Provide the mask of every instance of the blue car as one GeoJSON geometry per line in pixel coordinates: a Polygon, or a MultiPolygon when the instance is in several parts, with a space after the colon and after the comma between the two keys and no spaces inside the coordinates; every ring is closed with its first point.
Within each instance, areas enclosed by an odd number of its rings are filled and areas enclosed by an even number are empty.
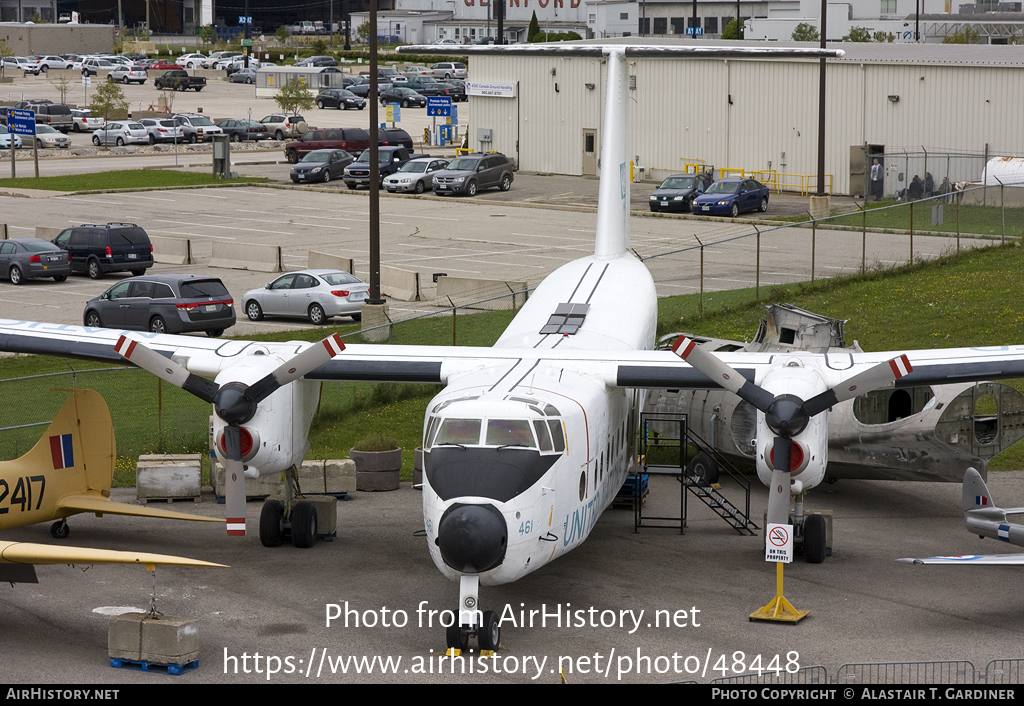
{"type": "Polygon", "coordinates": [[[758,211],[763,212],[767,210],[769,198],[769,188],[752,179],[735,178],[719,180],[710,185],[704,194],[696,197],[692,203],[692,213],[697,214],[737,216],[741,211],[758,211]]]}

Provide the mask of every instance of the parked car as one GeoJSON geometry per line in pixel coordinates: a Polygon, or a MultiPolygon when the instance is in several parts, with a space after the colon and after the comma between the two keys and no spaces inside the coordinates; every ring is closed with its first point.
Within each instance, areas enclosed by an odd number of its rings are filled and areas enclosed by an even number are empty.
{"type": "Polygon", "coordinates": [[[47,125],[37,124],[35,127],[35,140],[38,148],[66,148],[70,147],[71,139],[61,132],[47,125]]]}
{"type": "Polygon", "coordinates": [[[434,193],[439,196],[451,193],[464,193],[472,197],[481,189],[496,187],[503,191],[509,191],[514,178],[512,165],[502,153],[493,152],[466,155],[456,158],[444,169],[434,175],[434,193]]]}
{"type": "Polygon", "coordinates": [[[413,141],[409,133],[403,129],[399,128],[394,128],[380,127],[378,130],[378,144],[381,146],[404,146],[411,152],[414,148],[413,141]]]}
{"type": "Polygon", "coordinates": [[[228,80],[232,83],[239,83],[254,84],[256,76],[256,71],[251,68],[246,69],[241,69],[233,73],[231,73],[228,80]]]}
{"type": "Polygon", "coordinates": [[[433,189],[433,175],[447,166],[448,160],[426,156],[413,159],[405,163],[393,174],[384,179],[383,186],[389,193],[404,192],[422,193],[433,189]]]}
{"type": "Polygon", "coordinates": [[[431,76],[431,69],[422,65],[407,65],[402,74],[407,77],[420,76],[431,76]]]}
{"type": "Polygon", "coordinates": [[[442,96],[448,96],[456,89],[453,85],[442,82],[428,76],[412,76],[405,85],[405,87],[413,90],[421,95],[429,97],[442,96]]]}
{"type": "Polygon", "coordinates": [[[107,71],[111,71],[117,67],[114,63],[106,59],[94,58],[87,58],[82,61],[81,70],[83,76],[96,76],[100,70],[107,71]]]}
{"type": "Polygon", "coordinates": [[[399,104],[403,107],[425,107],[427,102],[426,97],[409,88],[392,87],[380,93],[380,101],[381,105],[386,105],[389,103],[399,104]]]}
{"type": "Polygon", "coordinates": [[[149,145],[166,142],[176,142],[180,143],[185,142],[185,133],[183,127],[171,118],[147,118],[139,121],[146,129],[149,134],[149,145]]]}
{"type": "Polygon", "coordinates": [[[129,144],[147,144],[149,140],[149,134],[146,128],[140,123],[131,121],[118,121],[107,123],[93,132],[92,143],[97,146],[106,145],[112,145],[121,146],[129,144]]]}
{"type": "Polygon", "coordinates": [[[692,200],[703,191],[703,175],[691,174],[676,174],[668,176],[649,197],[649,207],[652,212],[690,212],[692,200]]]}
{"type": "Polygon", "coordinates": [[[210,338],[219,336],[236,322],[233,300],[221,280],[197,275],[168,274],[143,276],[119,282],[98,297],[87,301],[83,317],[85,326],[125,329],[165,333],[205,332],[210,338]]]}
{"type": "Polygon", "coordinates": [[[67,69],[72,67],[74,63],[59,56],[51,55],[47,55],[38,57],[35,62],[37,66],[42,72],[46,72],[50,69],[67,69]]]}
{"type": "Polygon", "coordinates": [[[20,70],[30,74],[37,74],[40,70],[32,60],[26,57],[19,57],[14,56],[3,58],[0,62],[6,70],[20,70]]]}
{"type": "Polygon", "coordinates": [[[368,148],[370,144],[370,138],[367,130],[360,128],[331,128],[327,129],[310,129],[302,135],[301,139],[287,143],[284,149],[284,153],[288,161],[293,164],[310,152],[321,149],[341,149],[351,153],[358,153],[368,148]]]}
{"type": "Polygon", "coordinates": [[[32,101],[19,103],[15,107],[34,111],[36,125],[48,125],[61,131],[67,133],[73,128],[73,116],[70,108],[66,105],[53,103],[48,100],[44,101],[32,101]]]}
{"type": "Polygon", "coordinates": [[[167,71],[160,76],[154,79],[154,86],[158,89],[172,89],[176,91],[183,91],[191,89],[199,92],[208,85],[206,77],[191,76],[183,69],[167,71]]]}
{"type": "Polygon", "coordinates": [[[173,119],[183,128],[185,135],[185,139],[190,143],[203,142],[211,138],[212,135],[218,134],[222,134],[224,131],[205,116],[197,114],[180,113],[173,116],[173,119]]]}
{"type": "MultiPolygon", "coordinates": [[[[401,166],[412,158],[410,150],[403,146],[380,146],[378,150],[378,168],[381,184],[385,177],[398,171],[401,166]]],[[[370,186],[370,150],[368,149],[361,153],[357,159],[344,170],[344,177],[347,187],[354,190],[360,186],[370,186]]]]}
{"type": "Polygon", "coordinates": [[[261,288],[248,291],[243,298],[245,312],[250,320],[258,321],[267,316],[286,316],[307,318],[313,324],[324,324],[330,317],[349,316],[358,322],[361,318],[362,303],[368,296],[369,285],[347,272],[315,269],[285,274],[261,288]]]}
{"type": "Polygon", "coordinates": [[[72,129],[76,132],[93,131],[102,126],[104,122],[102,118],[92,116],[91,110],[87,109],[72,109],[72,129]]]}
{"type": "Polygon", "coordinates": [[[259,122],[246,119],[226,119],[217,123],[217,126],[221,128],[225,134],[228,134],[231,142],[250,141],[258,141],[270,138],[270,136],[266,126],[259,122]]]}
{"type": "Polygon", "coordinates": [[[68,253],[50,242],[36,238],[25,238],[0,241],[0,272],[10,280],[12,284],[19,285],[30,279],[51,277],[57,282],[64,282],[70,273],[70,257],[68,253]]]}
{"type": "Polygon", "coordinates": [[[109,72],[107,76],[108,80],[121,82],[123,84],[136,83],[140,85],[144,85],[148,77],[147,72],[143,69],[127,65],[121,65],[109,72]]]}
{"type": "Polygon", "coordinates": [[[334,67],[338,66],[338,61],[332,57],[326,56],[312,56],[296,63],[295,66],[304,67],[334,67]]]}
{"type": "Polygon", "coordinates": [[[344,169],[354,161],[354,156],[343,150],[322,149],[310,152],[292,168],[290,178],[295,183],[326,182],[344,177],[344,169]]]}
{"type": "Polygon", "coordinates": [[[769,188],[753,179],[729,178],[713,182],[703,194],[695,198],[692,203],[692,213],[715,215],[728,215],[734,217],[745,211],[767,211],[769,199],[769,188]]]}
{"type": "Polygon", "coordinates": [[[51,242],[71,254],[71,272],[86,273],[93,279],[98,279],[111,272],[130,271],[134,276],[142,275],[154,262],[151,242],[144,229],[134,224],[122,223],[109,223],[105,225],[86,224],[65,229],[51,242]]]}
{"type": "MultiPolygon", "coordinates": [[[[367,100],[370,100],[369,93],[370,84],[368,80],[362,82],[349,85],[346,89],[354,94],[367,100]]],[[[377,94],[379,96],[385,91],[392,88],[392,83],[385,81],[378,81],[377,94]]]]}
{"type": "Polygon", "coordinates": [[[431,76],[441,79],[449,79],[453,78],[462,79],[466,79],[468,74],[466,65],[461,62],[440,62],[431,66],[431,76]]]}
{"type": "Polygon", "coordinates": [[[305,131],[305,118],[300,115],[288,115],[280,114],[268,115],[261,119],[260,123],[267,127],[268,132],[277,140],[280,141],[288,137],[300,135],[300,130],[305,131]]]}
{"type": "Polygon", "coordinates": [[[177,64],[186,68],[186,69],[205,68],[209,68],[210,57],[204,55],[200,53],[184,54],[176,59],[177,64]]]}
{"type": "Polygon", "coordinates": [[[22,147],[22,141],[20,135],[16,134],[10,133],[6,125],[0,125],[0,149],[11,149],[12,137],[13,137],[14,148],[18,149],[22,147]]]}
{"type": "Polygon", "coordinates": [[[184,67],[173,62],[161,59],[151,64],[147,68],[147,70],[160,71],[182,70],[184,67]]]}
{"type": "Polygon", "coordinates": [[[366,100],[345,89],[327,89],[318,94],[316,100],[316,104],[319,109],[329,108],[346,109],[352,108],[362,110],[366,104],[366,100]]]}

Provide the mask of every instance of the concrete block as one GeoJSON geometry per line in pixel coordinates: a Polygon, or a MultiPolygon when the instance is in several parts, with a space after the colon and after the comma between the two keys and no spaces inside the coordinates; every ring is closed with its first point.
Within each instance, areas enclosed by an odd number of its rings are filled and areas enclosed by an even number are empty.
{"type": "Polygon", "coordinates": [[[419,272],[383,265],[380,270],[382,293],[386,296],[404,301],[421,301],[420,291],[419,272]]]}
{"type": "Polygon", "coordinates": [[[335,255],[313,251],[309,251],[307,265],[308,269],[332,269],[339,270],[354,274],[354,262],[352,258],[347,258],[335,255]]]}
{"type": "Polygon", "coordinates": [[[379,491],[387,491],[398,490],[400,486],[400,471],[383,471],[381,472],[357,472],[357,490],[370,492],[379,491]]]}
{"type": "Polygon", "coordinates": [[[178,264],[193,264],[190,239],[150,236],[153,247],[154,260],[159,263],[178,264]]]}
{"type": "Polygon", "coordinates": [[[51,227],[39,226],[37,224],[34,237],[47,241],[51,241],[59,235],[64,229],[51,227]]]}
{"type": "Polygon", "coordinates": [[[414,456],[413,479],[412,478],[413,485],[422,485],[423,463],[423,451],[421,447],[414,450],[414,456]]]}
{"type": "Polygon", "coordinates": [[[304,494],[300,500],[313,503],[317,514],[317,532],[319,535],[330,534],[335,534],[337,527],[337,499],[327,495],[308,495],[304,494]]]}
{"type": "Polygon", "coordinates": [[[216,267],[265,272],[283,272],[281,247],[276,245],[262,245],[250,243],[240,243],[220,241],[214,241],[212,245],[212,257],[209,263],[209,267],[216,267]]]}
{"type": "MultiPolygon", "coordinates": [[[[253,478],[245,478],[245,485],[247,498],[261,497],[284,494],[284,485],[281,473],[276,473],[253,478]]],[[[220,497],[225,497],[225,470],[218,460],[213,460],[211,464],[211,476],[216,494],[220,497]]]]}
{"type": "Polygon", "coordinates": [[[441,305],[457,306],[467,304],[474,304],[474,308],[489,310],[507,310],[520,307],[527,299],[528,283],[477,278],[443,276],[437,279],[437,297],[441,305]]]}
{"type": "Polygon", "coordinates": [[[154,499],[192,499],[197,500],[201,499],[202,469],[198,454],[192,461],[145,461],[140,458],[137,464],[136,477],[137,498],[141,500],[154,499]]]}
{"type": "Polygon", "coordinates": [[[324,473],[326,493],[353,493],[356,489],[356,476],[357,472],[355,462],[350,459],[342,460],[326,460],[324,473]]]}
{"type": "Polygon", "coordinates": [[[810,214],[813,219],[827,218],[830,214],[830,198],[827,194],[823,196],[810,196],[810,214]]]}
{"type": "Polygon", "coordinates": [[[386,302],[382,304],[370,304],[364,302],[361,311],[361,334],[364,340],[372,342],[380,342],[389,340],[391,333],[391,322],[389,316],[389,306],[386,302]]]}
{"type": "Polygon", "coordinates": [[[193,620],[168,616],[161,616],[153,618],[147,618],[141,622],[141,635],[140,660],[165,664],[184,664],[198,659],[199,653],[198,622],[193,620]]]}
{"type": "Polygon", "coordinates": [[[304,493],[321,493],[325,492],[324,479],[324,460],[305,460],[298,470],[297,476],[300,488],[304,493]]]}
{"type": "Polygon", "coordinates": [[[119,659],[140,660],[141,645],[142,639],[142,623],[149,615],[145,613],[128,613],[112,617],[108,624],[108,657],[119,659]]]}

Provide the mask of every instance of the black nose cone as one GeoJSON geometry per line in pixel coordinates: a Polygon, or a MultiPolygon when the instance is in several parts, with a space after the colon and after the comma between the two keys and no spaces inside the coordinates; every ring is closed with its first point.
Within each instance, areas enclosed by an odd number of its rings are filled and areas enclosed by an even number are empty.
{"type": "Polygon", "coordinates": [[[468,573],[482,573],[500,565],[504,558],[507,545],[507,528],[503,516],[493,505],[455,504],[446,511],[440,521],[436,543],[446,564],[455,570],[468,573]]]}

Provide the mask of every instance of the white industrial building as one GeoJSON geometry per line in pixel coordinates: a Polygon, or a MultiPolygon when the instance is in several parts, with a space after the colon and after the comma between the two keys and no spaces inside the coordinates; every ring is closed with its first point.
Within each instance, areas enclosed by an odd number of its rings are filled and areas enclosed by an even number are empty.
{"type": "MultiPolygon", "coordinates": [[[[936,183],[948,172],[951,182],[978,178],[983,162],[976,159],[977,168],[951,154],[1024,155],[1019,115],[1024,101],[1024,54],[1018,47],[905,44],[846,44],[834,45],[847,51],[844,58],[827,61],[826,169],[834,193],[861,193],[869,154],[899,155],[924,152],[931,155],[936,183]]],[[[671,59],[637,58],[631,60],[632,106],[631,153],[648,178],[659,179],[695,163],[755,172],[773,170],[784,183],[814,185],[817,163],[819,61],[790,59],[671,59]]],[[[598,174],[605,86],[604,61],[596,58],[472,55],[470,80],[501,88],[492,96],[471,95],[470,147],[504,152],[525,170],[574,175],[598,174]]],[[[885,160],[892,177],[924,172],[908,158],[885,160]]],[[[629,38],[614,43],[663,43],[674,40],[629,38]]],[[[777,43],[740,42],[742,46],[781,46],[777,43]]]]}

